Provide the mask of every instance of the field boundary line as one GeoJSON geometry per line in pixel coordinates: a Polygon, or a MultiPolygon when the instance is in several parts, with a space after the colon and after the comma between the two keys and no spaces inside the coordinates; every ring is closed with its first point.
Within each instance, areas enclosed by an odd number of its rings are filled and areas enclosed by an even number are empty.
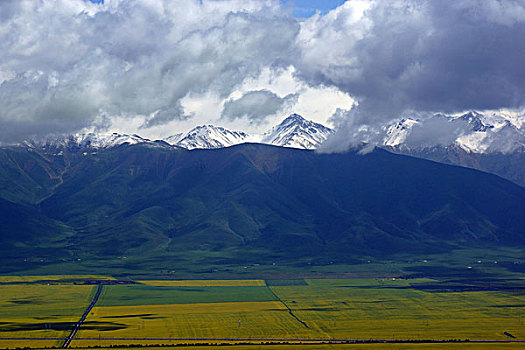
{"type": "MultiPolygon", "coordinates": [[[[363,339],[355,338],[351,339],[323,338],[167,338],[117,337],[108,337],[104,338],[96,337],[79,337],[74,340],[145,340],[174,341],[212,341],[251,342],[282,342],[327,343],[357,343],[361,344],[374,343],[396,343],[400,344],[417,343],[427,344],[434,343],[521,343],[525,343],[525,340],[496,340],[492,339],[482,340],[460,339],[423,339],[419,340],[409,339],[363,339]]],[[[2,337],[0,340],[61,340],[66,338],[42,337],[2,337]]]]}
{"type": "Polygon", "coordinates": [[[268,289],[277,300],[283,304],[288,311],[290,315],[304,326],[304,327],[309,329],[309,327],[307,324],[294,314],[291,308],[276,294],[268,284],[266,284],[266,286],[268,289]]]}
{"type": "MultiPolygon", "coordinates": [[[[78,338],[74,340],[143,340],[188,341],[221,341],[244,342],[311,342],[342,343],[400,343],[404,344],[413,343],[525,343],[525,340],[480,340],[458,339],[429,339],[425,340],[405,339],[362,339],[356,338],[352,339],[324,338],[241,338],[141,338],[119,337],[105,337],[107,338],[91,337],[87,338],[82,337],[78,338]]],[[[9,338],[1,338],[5,340],[9,338]]]]}
{"type": "Polygon", "coordinates": [[[86,309],[84,313],[80,319],[75,325],[68,337],[66,339],[62,347],[63,348],[68,348],[71,342],[90,312],[97,302],[101,294],[103,288],[103,284],[98,284],[96,292],[91,302],[86,309]]]}

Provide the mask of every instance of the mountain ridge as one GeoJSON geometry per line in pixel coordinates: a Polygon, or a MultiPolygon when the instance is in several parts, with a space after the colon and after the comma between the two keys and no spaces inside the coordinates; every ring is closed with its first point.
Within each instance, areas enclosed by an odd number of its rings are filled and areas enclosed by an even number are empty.
{"type": "MultiPolygon", "coordinates": [[[[414,144],[410,141],[412,136],[426,122],[415,118],[407,117],[399,119],[383,127],[384,135],[378,147],[382,147],[396,153],[409,155],[445,163],[469,167],[499,175],[525,187],[525,118],[494,114],[488,115],[472,111],[461,115],[450,116],[446,115],[436,115],[437,120],[454,126],[462,132],[459,137],[442,144],[414,144]]],[[[259,143],[303,149],[315,149],[336,131],[319,124],[305,119],[297,114],[292,114],[264,134],[250,135],[240,131],[232,131],[225,128],[211,125],[198,126],[187,132],[173,135],[160,140],[152,140],[135,135],[129,135],[114,133],[92,133],[55,137],[51,137],[39,142],[25,142],[21,145],[49,154],[61,155],[65,149],[83,149],[86,154],[102,149],[128,144],[144,143],[154,147],[179,147],[189,149],[203,149],[229,147],[241,143],[259,143]]]]}

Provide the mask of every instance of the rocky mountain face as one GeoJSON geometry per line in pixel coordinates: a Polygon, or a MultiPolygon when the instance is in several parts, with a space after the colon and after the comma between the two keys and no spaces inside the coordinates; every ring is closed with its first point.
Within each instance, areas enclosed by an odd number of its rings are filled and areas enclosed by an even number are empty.
{"type": "Polygon", "coordinates": [[[188,149],[210,149],[227,147],[246,142],[250,139],[249,135],[243,132],[231,131],[225,128],[211,125],[205,125],[201,126],[198,126],[186,133],[173,135],[164,139],[167,143],[188,149]]]}

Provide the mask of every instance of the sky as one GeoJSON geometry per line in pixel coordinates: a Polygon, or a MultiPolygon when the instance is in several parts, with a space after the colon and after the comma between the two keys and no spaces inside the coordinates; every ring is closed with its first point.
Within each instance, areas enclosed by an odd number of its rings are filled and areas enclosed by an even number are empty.
{"type": "MultiPolygon", "coordinates": [[[[188,130],[197,125],[212,124],[253,133],[263,132],[294,111],[309,119],[337,128],[336,134],[326,144],[327,150],[344,150],[364,140],[373,143],[383,125],[408,114],[426,120],[436,113],[456,113],[469,110],[493,110],[524,111],[525,97],[525,2],[521,0],[459,0],[455,1],[419,0],[280,1],[276,0],[107,0],[103,1],[65,0],[2,0],[0,4],[0,143],[9,143],[50,134],[92,131],[135,133],[151,138],[160,138],[188,130]]],[[[426,139],[442,138],[449,130],[429,121],[426,139]]]]}
{"type": "Polygon", "coordinates": [[[306,18],[310,17],[314,15],[318,12],[322,14],[325,14],[331,10],[341,5],[346,1],[343,0],[282,0],[281,2],[285,7],[288,6],[292,8],[292,15],[297,18],[306,18]]]}

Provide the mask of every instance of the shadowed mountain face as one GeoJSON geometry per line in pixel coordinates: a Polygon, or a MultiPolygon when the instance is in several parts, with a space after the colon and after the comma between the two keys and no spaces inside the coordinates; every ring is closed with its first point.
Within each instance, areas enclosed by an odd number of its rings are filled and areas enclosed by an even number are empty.
{"type": "Polygon", "coordinates": [[[500,176],[525,187],[525,151],[515,152],[506,154],[502,153],[471,153],[455,145],[446,147],[440,146],[418,149],[404,149],[394,148],[393,151],[404,154],[448,164],[458,165],[488,172],[500,176]]]}
{"type": "MultiPolygon", "coordinates": [[[[15,202],[28,203],[32,199],[33,206],[25,209],[39,214],[30,219],[42,225],[56,225],[64,238],[62,246],[100,256],[121,255],[134,256],[154,252],[160,255],[174,255],[191,250],[215,251],[234,250],[262,251],[292,259],[302,256],[336,256],[349,258],[356,254],[380,255],[404,252],[438,252],[461,247],[491,244],[515,246],[525,244],[525,189],[493,175],[378,150],[365,155],[350,152],[342,154],[318,154],[314,152],[263,145],[249,144],[214,150],[185,150],[137,144],[117,147],[92,154],[71,152],[52,158],[33,153],[30,157],[18,148],[3,150],[2,168],[9,164],[12,172],[3,172],[0,197],[9,197],[8,205],[0,205],[1,218],[10,216],[15,202]],[[33,169],[39,173],[44,169],[55,169],[48,177],[59,176],[58,181],[20,182],[21,178],[30,177],[33,169]],[[20,189],[13,192],[10,183],[20,189]]],[[[0,231],[3,237],[15,237],[17,231],[27,238],[42,237],[40,228],[21,213],[19,224],[11,222],[8,230],[0,231]]]]}

